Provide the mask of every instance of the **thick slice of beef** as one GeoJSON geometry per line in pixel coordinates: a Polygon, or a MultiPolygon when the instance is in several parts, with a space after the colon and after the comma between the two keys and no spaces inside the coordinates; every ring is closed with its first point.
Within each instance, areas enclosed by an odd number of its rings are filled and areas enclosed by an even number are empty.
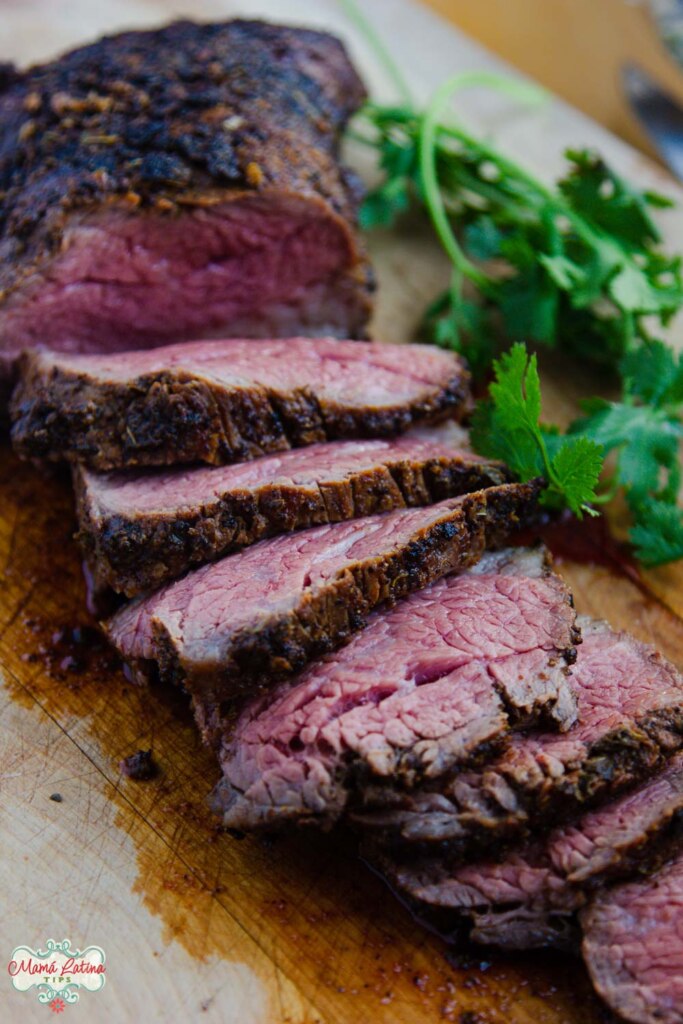
{"type": "Polygon", "coordinates": [[[572,660],[577,636],[571,598],[563,582],[547,568],[543,552],[517,549],[488,554],[469,572],[441,580],[386,612],[374,614],[365,631],[340,651],[309,667],[300,677],[249,705],[224,736],[220,756],[224,777],[215,792],[214,802],[227,825],[240,829],[274,827],[289,822],[331,824],[359,800],[366,785],[410,788],[483,758],[490,758],[514,726],[543,718],[564,729],[575,720],[575,703],[568,683],[566,662],[572,660]]]}
{"type": "Polygon", "coordinates": [[[617,886],[600,894],[580,916],[584,933],[582,952],[596,990],[605,1001],[621,1018],[634,1024],[683,1024],[683,854],[679,854],[653,876],[617,886]]]}
{"type": "Polygon", "coordinates": [[[182,574],[188,569],[268,537],[308,527],[371,515],[399,508],[426,505],[510,480],[504,466],[442,443],[438,429],[432,439],[409,436],[386,440],[344,441],[314,445],[227,467],[203,466],[165,470],[131,470],[100,474],[76,464],[74,472],[81,542],[96,588],[110,587],[129,596],[148,591],[182,574]]]}
{"type": "Polygon", "coordinates": [[[422,915],[451,937],[514,949],[576,946],[578,935],[576,913],[589,902],[592,891],[615,880],[652,870],[661,865],[683,841],[683,755],[676,755],[661,774],[615,801],[582,816],[576,823],[556,829],[545,842],[540,840],[514,851],[503,860],[476,862],[462,866],[449,866],[448,859],[438,855],[422,858],[412,863],[400,863],[376,849],[377,863],[392,887],[422,915]]]}
{"type": "Polygon", "coordinates": [[[96,469],[109,469],[200,461],[217,464],[250,460],[266,454],[334,439],[386,437],[424,421],[463,414],[469,402],[469,377],[459,356],[433,347],[298,338],[269,341],[239,340],[192,342],[155,350],[91,356],[35,352],[23,357],[21,380],[12,400],[13,441],[18,453],[26,457],[82,461],[96,469]]]}
{"type": "Polygon", "coordinates": [[[338,144],[344,125],[365,97],[364,88],[339,41],[326,33],[240,20],[219,24],[176,23],[152,32],[129,32],[107,38],[7,79],[0,98],[0,373],[7,386],[15,357],[22,349],[40,346],[71,352],[112,352],[207,336],[284,336],[325,333],[362,338],[370,310],[368,265],[355,231],[359,184],[338,162],[338,144]]]}
{"type": "Polygon", "coordinates": [[[313,658],[340,645],[365,625],[368,613],[384,602],[392,602],[452,571],[462,569],[478,561],[488,542],[499,540],[534,509],[537,485],[506,484],[423,508],[396,511],[349,522],[336,523],[270,539],[194,571],[145,598],[136,599],[113,616],[106,625],[108,636],[134,671],[144,674],[152,667],[165,679],[181,682],[193,696],[220,712],[220,703],[240,692],[252,692],[269,685],[273,676],[294,673],[313,658]]]}
{"type": "Polygon", "coordinates": [[[463,772],[444,783],[407,793],[399,787],[369,787],[364,791],[365,807],[353,813],[358,824],[381,835],[386,844],[447,848],[453,857],[481,849],[486,851],[513,838],[523,837],[537,825],[568,817],[639,782],[663,766],[670,756],[683,748],[683,677],[657,651],[622,632],[614,632],[604,623],[579,618],[583,639],[572,674],[572,685],[578,698],[579,722],[563,737],[549,731],[514,736],[502,757],[478,772],[463,772]]]}

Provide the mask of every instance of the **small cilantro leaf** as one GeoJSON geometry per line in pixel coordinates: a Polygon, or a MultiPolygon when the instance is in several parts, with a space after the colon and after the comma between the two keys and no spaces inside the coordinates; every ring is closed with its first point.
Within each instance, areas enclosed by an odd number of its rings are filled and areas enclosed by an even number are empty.
{"type": "Polygon", "coordinates": [[[454,289],[449,289],[436,298],[426,310],[418,332],[421,339],[459,352],[465,356],[475,374],[481,374],[490,363],[495,350],[495,336],[488,319],[488,309],[480,304],[465,299],[454,289]]]}
{"type": "Polygon", "coordinates": [[[536,429],[541,410],[541,392],[536,355],[528,356],[526,348],[522,343],[516,343],[494,363],[495,380],[490,386],[490,394],[495,407],[497,420],[502,429],[514,430],[519,428],[536,429]]]}
{"type": "Polygon", "coordinates": [[[550,255],[542,254],[538,257],[540,262],[557,286],[564,291],[571,291],[578,284],[586,285],[586,274],[582,267],[564,255],[550,255]]]}
{"type": "Polygon", "coordinates": [[[678,309],[682,297],[672,290],[658,287],[646,273],[633,263],[624,263],[608,284],[608,293],[619,308],[626,312],[643,314],[666,313],[669,309],[678,309]]]}
{"type": "Polygon", "coordinates": [[[566,507],[578,515],[591,510],[590,505],[596,498],[595,491],[602,467],[602,447],[589,437],[564,437],[555,427],[542,427],[539,421],[541,409],[541,392],[536,355],[529,356],[524,345],[518,343],[493,363],[495,379],[490,386],[490,400],[479,403],[473,418],[471,437],[475,450],[484,455],[503,459],[521,480],[528,480],[540,475],[545,476],[547,487],[541,498],[542,503],[551,508],[566,507]]]}
{"type": "Polygon", "coordinates": [[[618,474],[620,484],[624,487],[631,502],[655,496],[666,497],[677,490],[679,474],[678,454],[680,441],[683,436],[683,428],[677,418],[669,415],[666,411],[650,406],[611,402],[597,399],[581,404],[590,415],[573,423],[570,428],[572,434],[586,437],[603,446],[606,452],[618,449],[618,474]]]}
{"type": "Polygon", "coordinates": [[[665,403],[679,403],[683,401],[683,354],[676,355],[672,349],[659,340],[655,340],[629,351],[622,361],[620,369],[624,380],[626,394],[657,407],[665,403]]]}
{"type": "Polygon", "coordinates": [[[634,189],[612,170],[598,154],[589,150],[570,150],[565,154],[571,165],[569,173],[560,183],[560,189],[574,208],[600,229],[628,244],[640,248],[659,240],[659,233],[648,211],[648,206],[662,205],[663,197],[650,193],[641,193],[634,189]]]}
{"type": "Polygon", "coordinates": [[[574,438],[566,438],[551,461],[556,490],[560,492],[568,508],[576,514],[589,510],[589,506],[597,499],[596,490],[603,464],[603,450],[600,445],[585,437],[574,438]]]}
{"type": "Polygon", "coordinates": [[[505,235],[498,227],[490,215],[481,215],[467,225],[464,231],[464,241],[466,251],[472,258],[487,261],[495,258],[500,255],[501,248],[505,235]]]}
{"type": "Polygon", "coordinates": [[[641,503],[634,512],[635,523],[630,532],[630,538],[638,558],[644,565],[652,567],[683,558],[683,510],[673,504],[666,504],[659,501],[650,500],[641,503]]]}

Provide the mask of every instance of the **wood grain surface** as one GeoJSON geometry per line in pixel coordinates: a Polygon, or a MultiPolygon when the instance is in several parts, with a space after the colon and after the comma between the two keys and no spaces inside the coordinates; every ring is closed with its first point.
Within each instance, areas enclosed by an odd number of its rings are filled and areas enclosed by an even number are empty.
{"type": "MultiPolygon", "coordinates": [[[[0,962],[17,944],[44,945],[47,938],[103,946],[107,956],[107,985],[65,1013],[89,1022],[219,1021],[237,1024],[409,1024],[444,1021],[460,1024],[601,1024],[609,1020],[577,960],[546,955],[466,961],[419,927],[357,858],[349,836],[305,833],[271,842],[234,839],[220,832],[204,801],[218,775],[214,759],[201,747],[181,695],[161,689],[146,692],[130,684],[104,646],[74,643],[74,629],[93,628],[85,609],[68,479],[19,464],[5,445],[0,451],[0,661],[4,685],[0,693],[0,962]],[[146,784],[123,778],[117,764],[126,755],[151,745],[161,773],[146,784]]],[[[360,64],[380,93],[387,85],[334,3],[266,2],[173,4],[142,0],[101,3],[6,0],[1,9],[0,60],[33,61],[115,26],[153,24],[176,12],[215,17],[244,12],[332,26],[349,37],[360,64]]],[[[561,568],[574,588],[579,610],[604,617],[654,643],[683,668],[681,569],[673,566],[635,582],[605,568],[565,563],[561,568]]],[[[503,107],[499,100],[472,95],[461,111],[544,174],[555,174],[564,145],[594,143],[634,178],[670,187],[642,158],[560,103],[539,115],[503,107]]],[[[420,224],[406,224],[398,234],[377,234],[371,241],[380,281],[376,336],[399,340],[409,338],[419,311],[444,280],[445,266],[428,233],[420,224]]],[[[366,3],[378,26],[391,26],[390,41],[419,96],[455,69],[490,62],[477,47],[407,0],[366,3]]],[[[548,362],[544,369],[548,413],[562,420],[592,385],[589,371],[548,362]]],[[[3,967],[1,1019],[11,1022],[45,1021],[48,1011],[34,997],[13,991],[3,967]]],[[[670,238],[683,237],[681,213],[662,222],[670,238]]]]}
{"type": "Polygon", "coordinates": [[[646,0],[481,0],[421,0],[427,5],[451,20],[464,31],[626,140],[654,156],[654,149],[630,109],[622,88],[621,71],[625,62],[636,61],[683,103],[683,75],[659,37],[654,17],[646,0]]]}

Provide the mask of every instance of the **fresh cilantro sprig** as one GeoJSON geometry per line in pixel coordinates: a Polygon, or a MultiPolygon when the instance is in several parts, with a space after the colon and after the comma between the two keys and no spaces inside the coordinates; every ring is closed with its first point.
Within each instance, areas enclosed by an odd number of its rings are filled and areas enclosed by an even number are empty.
{"type": "Polygon", "coordinates": [[[665,326],[683,304],[681,260],[663,253],[651,210],[671,205],[666,197],[633,189],[592,151],[567,150],[568,172],[556,187],[549,187],[488,144],[456,124],[439,120],[455,92],[472,84],[487,84],[523,98],[538,100],[538,91],[494,75],[461,74],[445,84],[422,114],[407,106],[387,107],[369,104],[363,109],[355,135],[376,148],[383,177],[360,210],[363,227],[389,225],[414,204],[425,206],[452,267],[451,286],[426,309],[422,332],[425,339],[463,352],[477,373],[489,367],[493,346],[521,340],[563,348],[614,368],[635,343],[649,340],[653,320],[665,326]]]}
{"type": "Polygon", "coordinates": [[[388,226],[413,206],[425,209],[451,265],[450,286],[425,309],[421,332],[424,339],[463,353],[480,378],[494,370],[488,398],[478,404],[471,437],[479,453],[503,459],[522,480],[543,476],[548,484],[541,501],[550,509],[568,508],[579,517],[623,491],[631,514],[630,538],[637,556],[647,566],[683,558],[683,512],[676,503],[681,483],[681,441],[683,434],[683,359],[651,335],[654,328],[664,327],[683,306],[682,258],[664,253],[652,212],[672,205],[666,197],[632,187],[591,150],[567,150],[567,174],[552,187],[459,124],[447,109],[460,88],[485,84],[527,102],[543,101],[543,90],[484,72],[458,74],[438,89],[425,110],[418,110],[392,58],[354,0],[339,0],[379,55],[402,101],[396,105],[366,104],[354,125],[353,136],[375,149],[382,177],[360,209],[362,227],[388,226]],[[605,365],[622,380],[620,401],[595,398],[582,402],[583,415],[564,432],[541,422],[541,394],[535,355],[529,356],[522,341],[559,348],[571,355],[605,365]],[[603,456],[610,455],[610,478],[600,483],[603,456]]]}
{"type": "Polygon", "coordinates": [[[473,419],[471,437],[475,448],[482,454],[504,460],[522,481],[542,476],[548,481],[540,501],[547,507],[556,509],[566,507],[580,517],[583,513],[595,514],[592,505],[598,500],[596,489],[603,462],[601,444],[585,436],[562,436],[556,427],[541,424],[541,391],[536,355],[529,356],[524,345],[518,343],[493,363],[494,379],[489,388],[489,399],[479,403],[473,419]]]}
{"type": "Polygon", "coordinates": [[[655,565],[683,557],[683,517],[676,503],[681,483],[680,447],[683,436],[683,356],[677,355],[661,341],[652,341],[628,353],[620,366],[623,382],[622,398],[618,402],[595,398],[581,402],[585,415],[570,426],[571,436],[590,440],[602,446],[603,451],[616,453],[616,480],[623,489],[632,515],[633,525],[630,535],[638,558],[646,565],[655,565]]]}

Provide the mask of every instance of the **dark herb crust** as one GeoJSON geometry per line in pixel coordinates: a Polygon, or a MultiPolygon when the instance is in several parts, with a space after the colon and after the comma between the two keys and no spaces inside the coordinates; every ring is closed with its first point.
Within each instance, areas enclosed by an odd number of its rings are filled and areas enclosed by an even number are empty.
{"type": "Polygon", "coordinates": [[[427,505],[509,480],[509,474],[501,464],[483,462],[455,453],[452,458],[410,459],[355,472],[317,486],[270,483],[253,490],[232,491],[194,509],[174,510],[172,514],[154,513],[102,516],[90,505],[78,466],[73,469],[80,529],[78,536],[97,588],[109,587],[130,597],[157,587],[195,565],[201,564],[271,536],[319,525],[367,516],[400,508],[427,505]]]}
{"type": "MultiPolygon", "coordinates": [[[[366,94],[338,39],[324,33],[238,19],[227,23],[199,25],[185,20],[155,31],[126,33],[105,38],[22,74],[6,64],[0,67],[0,300],[8,295],[49,256],[59,250],[69,214],[114,204],[128,209],[151,208],[170,217],[188,207],[214,205],[240,193],[281,190],[321,197],[344,219],[354,224],[358,184],[337,164],[338,140],[347,120],[366,94]]],[[[360,276],[368,276],[362,253],[358,258],[360,276]]]]}
{"type": "Polygon", "coordinates": [[[426,389],[424,399],[392,407],[362,408],[321,401],[308,389],[295,389],[288,393],[269,391],[259,385],[226,387],[183,370],[144,375],[125,383],[104,383],[57,366],[47,368],[43,356],[29,353],[23,357],[21,380],[12,399],[13,443],[19,455],[28,458],[81,461],[98,470],[195,462],[222,464],[245,461],[270,453],[334,439],[385,437],[404,431],[414,424],[452,415],[463,416],[469,399],[469,375],[460,364],[441,388],[426,389]]]}
{"type": "Polygon", "coordinates": [[[396,801],[397,815],[392,823],[391,809],[381,816],[361,811],[354,815],[357,824],[382,836],[380,844],[392,850],[394,855],[411,859],[417,855],[438,852],[450,863],[456,864],[478,856],[487,856],[494,850],[502,851],[613,798],[662,769],[673,755],[683,749],[683,708],[673,705],[644,715],[622,728],[611,731],[591,745],[582,761],[561,774],[546,773],[538,767],[534,770],[505,756],[496,764],[482,771],[479,785],[462,801],[449,790],[453,819],[450,836],[422,831],[418,840],[404,835],[400,793],[396,801]]]}

